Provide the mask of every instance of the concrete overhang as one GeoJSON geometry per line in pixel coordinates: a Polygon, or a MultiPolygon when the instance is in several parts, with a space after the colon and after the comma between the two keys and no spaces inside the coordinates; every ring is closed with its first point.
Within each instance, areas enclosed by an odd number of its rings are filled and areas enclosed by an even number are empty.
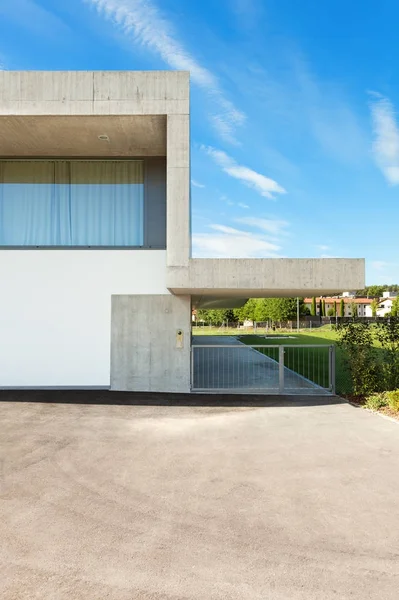
{"type": "Polygon", "coordinates": [[[332,294],[349,289],[362,289],[365,284],[365,259],[347,259],[343,258],[321,259],[285,259],[190,259],[188,267],[168,267],[167,286],[172,293],[200,297],[202,306],[206,297],[223,299],[234,298],[240,299],[252,297],[297,297],[332,294]]]}
{"type": "Polygon", "coordinates": [[[191,300],[192,302],[192,308],[196,309],[200,308],[207,309],[221,309],[219,308],[228,309],[239,308],[245,304],[249,297],[243,298],[232,296],[223,297],[217,296],[202,295],[200,296],[192,296],[191,300]]]}
{"type": "Polygon", "coordinates": [[[127,157],[166,156],[166,115],[104,115],[98,116],[86,115],[82,116],[70,115],[8,115],[0,117],[0,156],[4,158],[21,157],[127,157]]]}

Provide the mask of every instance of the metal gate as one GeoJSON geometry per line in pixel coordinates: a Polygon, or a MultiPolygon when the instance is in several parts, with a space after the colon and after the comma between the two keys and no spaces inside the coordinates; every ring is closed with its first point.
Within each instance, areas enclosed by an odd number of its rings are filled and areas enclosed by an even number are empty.
{"type": "Polygon", "coordinates": [[[193,392],[234,393],[289,394],[335,394],[335,345],[246,345],[235,340],[232,344],[193,344],[191,352],[191,387],[193,392]]]}

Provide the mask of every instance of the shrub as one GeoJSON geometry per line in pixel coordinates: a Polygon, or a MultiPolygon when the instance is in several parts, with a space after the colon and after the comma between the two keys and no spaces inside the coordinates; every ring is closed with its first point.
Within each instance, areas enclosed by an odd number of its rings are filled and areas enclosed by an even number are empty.
{"type": "Polygon", "coordinates": [[[360,396],[367,396],[376,392],[383,391],[384,387],[380,374],[380,366],[377,353],[373,343],[374,343],[372,331],[367,323],[359,322],[351,322],[339,327],[338,326],[339,342],[344,354],[346,367],[349,371],[352,382],[354,394],[360,396]]]}
{"type": "Polygon", "coordinates": [[[335,308],[329,308],[327,312],[327,316],[330,317],[335,316],[334,309],[335,308]]]}
{"type": "Polygon", "coordinates": [[[373,410],[378,410],[384,407],[388,406],[388,401],[385,393],[378,393],[372,395],[368,397],[363,407],[373,410]]]}
{"type": "Polygon", "coordinates": [[[384,386],[386,390],[396,390],[399,386],[399,318],[389,318],[379,323],[376,329],[376,338],[380,343],[384,352],[384,357],[382,373],[385,384],[384,386]]]}
{"type": "Polygon", "coordinates": [[[393,410],[398,411],[399,411],[399,390],[395,390],[393,391],[389,391],[385,393],[385,398],[389,407],[393,410]]]}

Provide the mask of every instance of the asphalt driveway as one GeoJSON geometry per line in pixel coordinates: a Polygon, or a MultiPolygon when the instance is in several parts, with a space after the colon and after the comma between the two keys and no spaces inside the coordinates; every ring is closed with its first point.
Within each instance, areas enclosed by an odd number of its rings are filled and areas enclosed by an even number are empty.
{"type": "Polygon", "coordinates": [[[256,399],[251,397],[252,406],[129,406],[0,402],[0,450],[1,466],[0,511],[0,597],[5,600],[49,599],[54,600],[145,600],[335,600],[398,599],[399,581],[399,425],[344,403],[334,403],[323,397],[256,406],[256,399]]]}

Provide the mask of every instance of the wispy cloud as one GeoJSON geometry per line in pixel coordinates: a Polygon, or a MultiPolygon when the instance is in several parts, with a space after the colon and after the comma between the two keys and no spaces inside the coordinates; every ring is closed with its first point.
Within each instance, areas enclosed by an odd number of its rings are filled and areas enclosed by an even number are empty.
{"type": "Polygon", "coordinates": [[[191,183],[194,187],[201,188],[205,188],[205,185],[204,185],[200,183],[195,180],[194,181],[192,178],[191,183]]]}
{"type": "Polygon", "coordinates": [[[329,246],[321,244],[319,245],[315,245],[317,246],[315,247],[321,251],[325,251],[329,250],[329,246]]]}
{"type": "Polygon", "coordinates": [[[395,111],[393,105],[388,99],[374,93],[376,100],[372,101],[370,105],[375,138],[373,145],[373,152],[377,164],[390,184],[395,185],[399,185],[399,130],[395,111]]]}
{"type": "Polygon", "coordinates": [[[237,202],[239,203],[237,205],[241,208],[245,209],[249,209],[249,205],[246,204],[241,202],[237,202]]]}
{"type": "Polygon", "coordinates": [[[385,261],[377,260],[373,260],[375,261],[371,261],[371,266],[376,270],[380,271],[386,269],[389,265],[389,263],[385,261]]]}
{"type": "Polygon", "coordinates": [[[280,246],[270,241],[263,235],[257,235],[250,232],[218,224],[212,224],[209,226],[215,233],[198,233],[193,235],[193,255],[199,257],[212,258],[243,258],[266,257],[279,257],[280,246]]]}
{"type": "Polygon", "coordinates": [[[244,113],[237,109],[231,101],[225,97],[218,79],[215,74],[199,63],[178,38],[173,25],[151,0],[83,0],[88,4],[93,6],[97,12],[123,31],[133,42],[150,50],[159,55],[168,66],[174,69],[190,71],[193,82],[204,90],[211,98],[217,108],[211,118],[213,124],[223,139],[235,142],[234,133],[237,126],[244,122],[245,118],[244,113]]]}
{"type": "Polygon", "coordinates": [[[235,222],[244,224],[254,228],[259,229],[269,234],[276,235],[283,235],[287,233],[286,229],[290,225],[287,221],[275,219],[267,219],[255,217],[244,217],[240,218],[236,218],[235,222]]]}
{"type": "Polygon", "coordinates": [[[276,194],[283,194],[287,191],[275,181],[245,166],[240,165],[232,158],[224,152],[209,146],[200,146],[229,176],[241,181],[244,184],[253,189],[262,196],[267,198],[274,199],[276,194]]]}
{"type": "Polygon", "coordinates": [[[361,127],[357,116],[335,82],[321,81],[313,74],[309,65],[298,50],[293,59],[293,76],[294,88],[289,96],[298,106],[297,114],[302,114],[302,119],[306,119],[313,135],[325,152],[341,162],[355,164],[366,156],[367,139],[361,127]]]}

